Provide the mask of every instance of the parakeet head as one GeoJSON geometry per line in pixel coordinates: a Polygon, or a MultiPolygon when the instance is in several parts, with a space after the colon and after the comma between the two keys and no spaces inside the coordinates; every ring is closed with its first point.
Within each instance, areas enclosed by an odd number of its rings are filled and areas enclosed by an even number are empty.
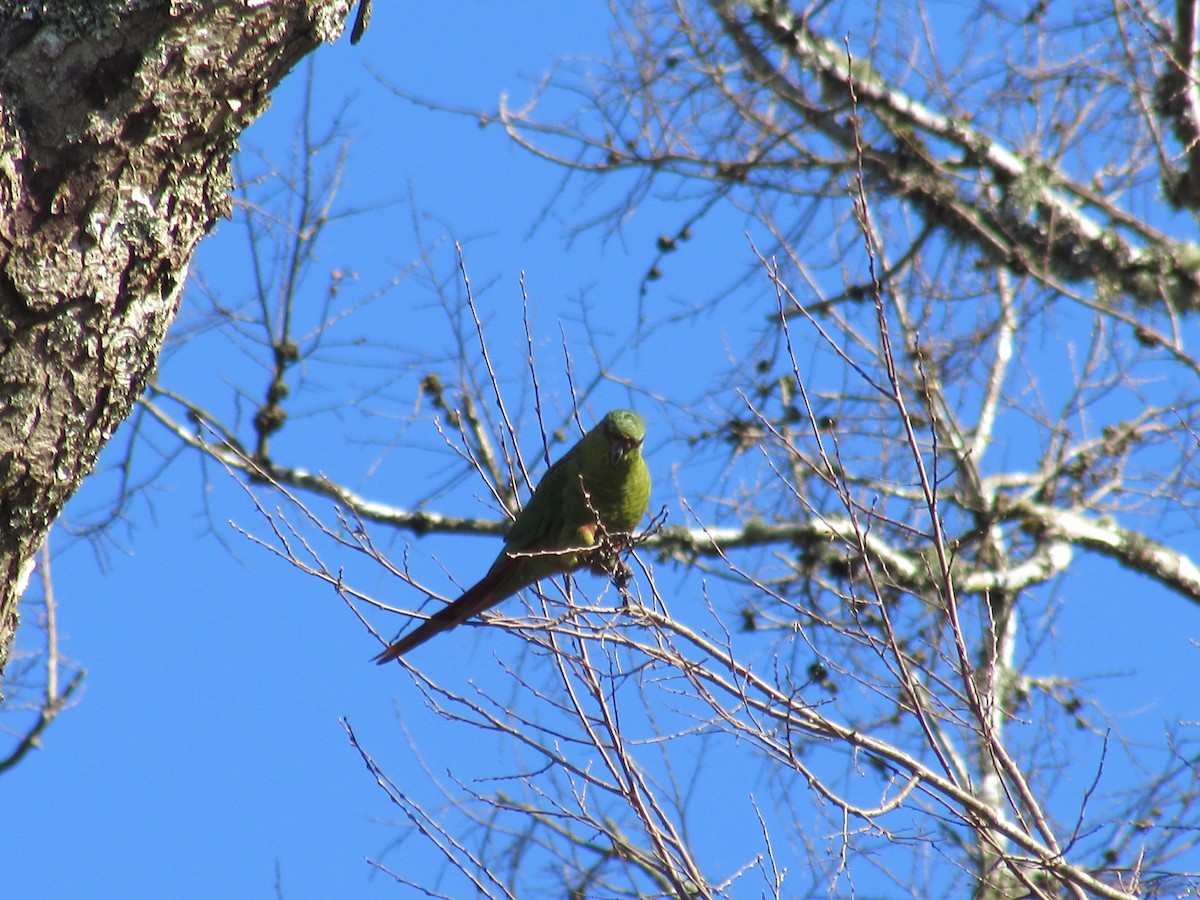
{"type": "Polygon", "coordinates": [[[610,463],[615,464],[638,454],[645,437],[645,423],[640,416],[630,410],[615,410],[608,413],[599,425],[607,440],[610,463]]]}

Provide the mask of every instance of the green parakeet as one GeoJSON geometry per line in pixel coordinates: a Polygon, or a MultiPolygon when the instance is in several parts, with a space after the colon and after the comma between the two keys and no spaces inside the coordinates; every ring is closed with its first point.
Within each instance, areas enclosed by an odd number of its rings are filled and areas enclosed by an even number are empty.
{"type": "Polygon", "coordinates": [[[408,634],[391,643],[375,660],[380,664],[390,662],[439,633],[465,621],[542,578],[567,573],[589,563],[588,550],[597,546],[600,535],[632,532],[647,510],[651,483],[649,472],[641,453],[646,427],[641,417],[628,410],[612,410],[547,471],[505,537],[505,547],[484,577],[457,599],[408,634]]]}

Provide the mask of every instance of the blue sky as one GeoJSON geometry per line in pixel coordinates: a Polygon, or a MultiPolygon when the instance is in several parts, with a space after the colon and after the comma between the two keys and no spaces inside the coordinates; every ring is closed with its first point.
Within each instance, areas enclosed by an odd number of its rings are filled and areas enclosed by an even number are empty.
{"type": "MultiPolygon", "coordinates": [[[[449,726],[423,710],[422,699],[399,670],[369,664],[378,646],[331,592],[240,536],[228,522],[260,535],[268,530],[235,480],[186,456],[170,466],[100,548],[58,531],[52,538],[62,649],[89,670],[83,695],[48,731],[41,748],[4,779],[0,855],[9,897],[266,897],[309,898],[406,896],[364,861],[368,856],[413,874],[439,871],[429,849],[391,824],[397,816],[347,741],[342,718],[396,781],[431,805],[438,799],[410,741],[435,777],[454,765],[512,752],[449,726]]],[[[452,240],[461,241],[493,352],[517,403],[531,404],[521,387],[526,350],[520,322],[512,316],[524,272],[539,368],[559,410],[565,390],[561,343],[566,334],[581,381],[593,374],[592,348],[617,375],[653,385],[649,393],[692,403],[703,393],[694,373],[735,368],[750,343],[726,310],[628,346],[630,301],[654,255],[654,240],[678,225],[677,208],[651,197],[607,240],[593,231],[568,244],[563,231],[574,209],[586,210],[580,185],[511,144],[497,127],[430,111],[396,97],[387,84],[433,100],[492,109],[503,92],[517,103],[557,57],[607,55],[608,16],[603,4],[520,3],[378,4],[365,41],[322,48],[315,56],[316,102],[325,116],[341,113],[353,136],[339,205],[357,213],[332,226],[309,284],[316,307],[329,268],[356,272],[346,296],[365,295],[408,273],[334,335],[374,334],[373,371],[346,374],[356,346],[332,344],[302,373],[307,385],[289,408],[294,416],[272,445],[278,461],[324,471],[376,500],[410,506],[448,474],[436,431],[428,423],[403,434],[404,453],[394,452],[388,418],[403,420],[424,361],[454,352],[452,324],[421,277],[417,226],[454,291],[452,240]],[[335,415],[345,428],[328,428],[342,378],[366,388],[388,367],[396,369],[396,384],[335,415]]],[[[1064,670],[1097,676],[1148,667],[1153,683],[1179,686],[1194,678],[1199,614],[1174,597],[1139,598],[1140,580],[1089,562],[1072,589],[1096,603],[1063,604],[1056,628],[1069,635],[1057,660],[1064,670]],[[1138,609],[1117,633],[1108,625],[1132,597],[1138,609]]],[[[668,260],[667,287],[651,296],[655,321],[699,301],[752,265],[741,213],[714,214],[686,250],[668,260]]],[[[695,836],[715,871],[732,872],[754,853],[754,823],[744,792],[770,797],[772,786],[749,775],[735,788],[719,775],[740,759],[725,743],[713,742],[698,801],[732,831],[695,836]]],[[[199,341],[173,348],[162,364],[162,382],[232,413],[229,384],[261,385],[247,356],[234,347],[199,341]]],[[[482,571],[499,546],[489,539],[417,539],[376,530],[376,537],[396,560],[410,551],[415,569],[443,590],[482,571]]],[[[648,416],[657,505],[668,504],[674,522],[687,519],[675,501],[674,468],[683,454],[665,404],[610,383],[595,390],[588,414],[633,403],[648,416]]],[[[515,636],[462,631],[420,661],[430,673],[462,687],[496,669],[515,636]]],[[[226,221],[202,248],[194,268],[232,299],[249,278],[239,226],[226,221]]],[[[1130,682],[1112,696],[1132,727],[1155,733],[1163,722],[1200,718],[1192,692],[1149,695],[1130,682]]],[[[272,107],[242,143],[284,161],[306,75],[303,65],[278,91],[272,107]]],[[[67,522],[89,521],[112,494],[112,452],[66,511],[67,522]]],[[[465,515],[480,515],[480,484],[458,483],[430,507],[465,515]]],[[[402,606],[416,603],[397,582],[366,566],[354,573],[360,586],[402,606]]],[[[616,182],[585,198],[598,207],[619,200],[616,182]]],[[[399,630],[401,619],[372,618],[385,633],[399,630]]],[[[537,432],[529,430],[523,449],[537,460],[537,432]]],[[[698,593],[699,577],[671,582],[698,593]]],[[[138,465],[153,468],[153,451],[145,450],[138,465]]],[[[767,305],[742,314],[766,317],[767,305]]]]}
{"type": "MultiPolygon", "coordinates": [[[[339,719],[346,717],[381,760],[411,762],[400,752],[398,672],[369,664],[378,647],[331,594],[241,539],[224,522],[261,529],[240,488],[219,472],[205,488],[193,459],[174,464],[100,548],[59,533],[52,540],[62,651],[87,666],[86,686],[78,705],[53,724],[42,747],[3,780],[6,815],[0,825],[0,863],[9,897],[275,897],[277,876],[285,897],[404,896],[363,861],[369,855],[403,868],[411,844],[390,851],[395,815],[350,747],[339,719]],[[213,521],[234,553],[211,538],[213,521]]],[[[390,205],[338,225],[320,267],[349,266],[371,291],[418,256],[413,233],[414,214],[432,238],[462,240],[484,310],[519,298],[518,276],[524,270],[533,309],[551,321],[559,298],[641,277],[618,245],[564,251],[560,230],[552,225],[529,238],[529,226],[562,175],[511,146],[496,130],[400,101],[379,79],[435,99],[493,107],[501,90],[520,97],[557,56],[606,52],[605,10],[581,5],[565,18],[558,3],[378,5],[367,38],[356,49],[344,41],[315,54],[316,103],[327,116],[342,110],[354,137],[340,204],[347,209],[390,205]]],[[[303,65],[277,92],[273,104],[242,144],[284,163],[304,85],[303,65]]],[[[194,268],[235,297],[249,275],[237,226],[224,221],[200,251],[194,268]]],[[[278,451],[293,464],[311,465],[365,489],[362,462],[378,459],[378,448],[326,446],[313,455],[285,430],[278,451]]],[[[165,361],[161,377],[182,390],[220,392],[221,380],[194,375],[193,364],[234,378],[248,369],[245,357],[227,350],[218,360],[189,358],[187,348],[165,361]]],[[[444,318],[428,299],[409,294],[371,310],[383,327],[404,331],[418,314],[431,322],[444,318]]],[[[69,523],[89,520],[110,496],[105,474],[84,486],[65,514],[69,523]]],[[[387,469],[368,488],[378,500],[410,500],[411,490],[389,488],[387,469]]],[[[482,569],[498,546],[474,541],[463,560],[482,569]]],[[[454,665],[472,665],[492,650],[464,643],[454,665]]],[[[302,445],[314,437],[301,412],[293,427],[302,445]]],[[[455,754],[454,743],[433,746],[434,761],[455,754]]],[[[423,721],[424,736],[437,731],[437,721],[423,721]]]]}

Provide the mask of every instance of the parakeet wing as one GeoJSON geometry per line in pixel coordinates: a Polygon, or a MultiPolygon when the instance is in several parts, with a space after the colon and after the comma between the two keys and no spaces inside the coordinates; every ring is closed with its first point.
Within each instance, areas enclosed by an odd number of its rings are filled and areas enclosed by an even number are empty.
{"type": "Polygon", "coordinates": [[[543,549],[558,549],[557,543],[565,524],[565,507],[566,491],[571,488],[571,482],[578,478],[578,456],[580,443],[578,442],[567,453],[550,467],[537,485],[529,501],[521,510],[505,537],[505,549],[510,552],[515,551],[543,549]]]}

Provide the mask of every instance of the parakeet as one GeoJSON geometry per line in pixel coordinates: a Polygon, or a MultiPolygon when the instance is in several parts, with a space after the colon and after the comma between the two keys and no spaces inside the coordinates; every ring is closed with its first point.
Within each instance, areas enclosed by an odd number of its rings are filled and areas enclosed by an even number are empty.
{"type": "Polygon", "coordinates": [[[483,579],[411,632],[396,640],[374,659],[380,664],[388,663],[442,631],[452,628],[542,578],[570,572],[589,562],[587,550],[595,547],[602,532],[609,534],[632,532],[647,510],[651,483],[649,472],[641,453],[646,427],[641,417],[629,410],[612,410],[547,471],[506,535],[504,548],[483,579]]]}

